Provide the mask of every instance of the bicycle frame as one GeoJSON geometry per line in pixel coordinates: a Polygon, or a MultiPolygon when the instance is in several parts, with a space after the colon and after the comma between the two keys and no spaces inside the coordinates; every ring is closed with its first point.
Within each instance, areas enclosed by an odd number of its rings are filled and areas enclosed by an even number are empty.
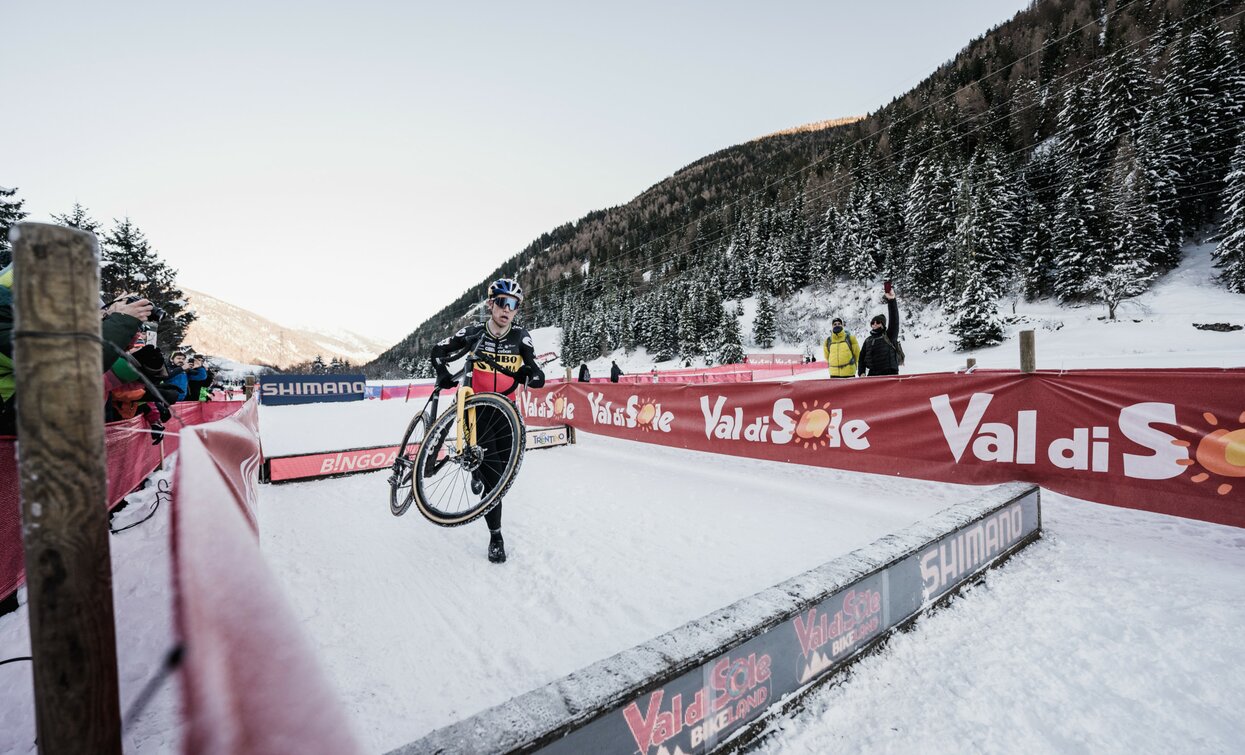
{"type": "MultiPolygon", "coordinates": [[[[455,409],[459,428],[466,428],[466,433],[459,432],[455,439],[455,454],[461,457],[465,447],[476,445],[477,440],[474,408],[469,409],[465,407],[466,401],[475,394],[472,384],[474,368],[477,362],[489,364],[495,369],[501,367],[488,358],[479,356],[477,352],[484,340],[487,331],[483,331],[467,352],[455,399],[455,409]]],[[[427,415],[429,424],[438,416],[438,401],[440,388],[435,388],[429,399],[431,410],[427,415]]],[[[423,412],[428,412],[427,403],[423,412]]]]}
{"type": "Polygon", "coordinates": [[[460,430],[455,440],[455,451],[459,456],[463,453],[465,445],[475,446],[477,442],[475,420],[475,409],[466,409],[465,404],[468,398],[474,394],[472,383],[475,364],[479,359],[476,353],[484,339],[488,329],[484,329],[467,353],[463,369],[463,374],[456,395],[456,409],[459,428],[466,428],[466,438],[460,430]]]}

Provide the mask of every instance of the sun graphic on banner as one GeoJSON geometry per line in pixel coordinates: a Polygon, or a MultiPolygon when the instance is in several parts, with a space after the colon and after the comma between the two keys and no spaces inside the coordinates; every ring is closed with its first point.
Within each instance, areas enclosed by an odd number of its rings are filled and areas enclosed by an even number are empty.
{"type": "MultiPolygon", "coordinates": [[[[1205,482],[1213,475],[1231,478],[1245,477],[1245,426],[1234,430],[1216,429],[1203,437],[1199,442],[1195,452],[1196,462],[1192,459],[1184,459],[1177,462],[1183,466],[1192,466],[1199,463],[1205,471],[1192,476],[1191,481],[1195,483],[1205,482]]],[[[1218,427],[1221,421],[1213,413],[1207,412],[1202,415],[1208,424],[1218,427]]],[[[1216,490],[1219,495],[1227,495],[1235,486],[1231,483],[1221,483],[1216,490]]],[[[1189,441],[1176,440],[1172,444],[1185,447],[1192,445],[1189,441]]],[[[1190,433],[1199,433],[1193,428],[1183,425],[1182,429],[1190,433]]],[[[1238,417],[1238,422],[1245,423],[1245,411],[1238,417]]]]}
{"type": "Polygon", "coordinates": [[[808,449],[813,449],[819,445],[823,447],[827,446],[827,439],[823,436],[832,418],[827,410],[831,405],[828,401],[819,408],[814,400],[811,408],[808,402],[802,402],[801,415],[797,423],[795,432],[796,442],[808,449]]]}
{"type": "Polygon", "coordinates": [[[652,423],[657,414],[657,405],[652,399],[645,399],[637,406],[635,422],[644,431],[653,431],[652,423]]]}
{"type": "Polygon", "coordinates": [[[554,415],[561,418],[564,414],[567,403],[567,400],[565,396],[558,396],[554,402],[554,415]]]}

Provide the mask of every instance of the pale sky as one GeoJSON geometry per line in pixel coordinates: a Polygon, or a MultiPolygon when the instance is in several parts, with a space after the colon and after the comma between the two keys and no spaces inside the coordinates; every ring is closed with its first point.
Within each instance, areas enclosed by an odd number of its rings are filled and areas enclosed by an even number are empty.
{"type": "Polygon", "coordinates": [[[733,2],[408,2],[220,1],[210,3],[1,0],[0,5],[0,186],[17,187],[32,220],[45,221],[80,201],[98,221],[130,216],[179,274],[179,282],[287,325],[346,328],[393,343],[544,232],[596,209],[622,204],[701,156],[761,135],[808,122],[870,112],[911,87],[973,39],[1030,4],[1028,0],[733,2]]]}

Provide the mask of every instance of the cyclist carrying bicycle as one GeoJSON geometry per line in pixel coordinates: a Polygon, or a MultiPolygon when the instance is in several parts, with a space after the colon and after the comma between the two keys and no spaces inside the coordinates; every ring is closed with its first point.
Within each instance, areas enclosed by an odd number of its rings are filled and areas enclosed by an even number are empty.
{"type": "MultiPolygon", "coordinates": [[[[523,299],[523,291],[516,279],[502,278],[490,284],[486,304],[490,318],[483,324],[470,325],[436,344],[431,351],[431,362],[437,376],[438,388],[449,389],[456,386],[447,364],[460,357],[484,334],[479,351],[516,376],[512,378],[497,371],[485,362],[476,362],[472,377],[473,389],[479,392],[495,392],[505,395],[513,401],[513,392],[521,382],[535,389],[544,386],[545,376],[537,362],[531,337],[526,330],[512,324],[523,299]]],[[[489,562],[501,563],[507,560],[501,530],[502,507],[499,503],[484,516],[490,532],[488,555],[489,562]]],[[[485,463],[472,473],[471,492],[480,495],[493,488],[499,480],[499,473],[485,463]]],[[[485,449],[500,443],[511,443],[509,438],[493,437],[485,430],[476,441],[485,449]]],[[[481,417],[477,422],[482,429],[493,425],[481,417]]],[[[498,411],[481,407],[477,412],[498,411]]]]}

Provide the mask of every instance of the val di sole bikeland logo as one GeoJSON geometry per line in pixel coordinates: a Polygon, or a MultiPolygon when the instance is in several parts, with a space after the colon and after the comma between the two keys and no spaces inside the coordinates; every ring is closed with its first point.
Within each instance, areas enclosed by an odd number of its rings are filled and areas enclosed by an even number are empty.
{"type": "Polygon", "coordinates": [[[669,693],[668,688],[659,689],[647,695],[642,709],[638,701],[629,703],[623,710],[623,717],[639,753],[666,753],[691,752],[702,748],[709,740],[723,735],[768,705],[771,699],[772,660],[769,654],[754,652],[744,655],[722,657],[709,668],[707,683],[692,692],[669,693]]]}
{"type": "Polygon", "coordinates": [[[575,405],[565,396],[558,392],[552,392],[542,398],[525,391],[521,395],[521,409],[526,418],[557,419],[569,421],[575,419],[575,405]]]}
{"type": "Polygon", "coordinates": [[[670,433],[674,419],[673,413],[663,409],[661,404],[653,400],[643,399],[636,395],[630,396],[621,406],[605,399],[605,393],[591,392],[587,394],[589,403],[590,413],[594,424],[632,429],[637,427],[640,431],[670,433]]]}
{"type": "Polygon", "coordinates": [[[759,416],[746,414],[743,406],[731,406],[727,397],[718,395],[712,399],[706,395],[699,398],[706,438],[727,441],[740,441],[752,443],[795,444],[807,449],[842,448],[862,452],[871,446],[866,435],[871,427],[863,419],[845,419],[843,409],[833,407],[831,402],[803,401],[798,409],[792,399],[784,398],[774,401],[768,413],[759,416]]]}
{"type": "MultiPolygon", "coordinates": [[[[1016,410],[1013,418],[989,411],[995,396],[989,393],[973,393],[962,412],[956,412],[947,393],[929,399],[954,462],[971,461],[1023,465],[1033,465],[1046,462],[1057,469],[1156,481],[1179,477],[1191,468],[1201,467],[1189,480],[1196,485],[1220,477],[1215,493],[1224,497],[1237,488],[1232,480],[1245,477],[1245,427],[1223,428],[1217,414],[1204,410],[1200,416],[1209,427],[1202,429],[1178,422],[1176,404],[1165,402],[1140,402],[1119,408],[1115,416],[1099,411],[1086,426],[1072,426],[1066,419],[1050,428],[1045,410],[1031,409],[1016,410]],[[1189,436],[1181,439],[1172,433],[1178,428],[1189,436]]],[[[1245,424],[1245,412],[1236,421],[1245,424]]]]}
{"type": "Polygon", "coordinates": [[[791,620],[803,656],[798,681],[803,684],[821,675],[843,658],[851,654],[863,643],[878,634],[881,629],[882,592],[871,586],[863,586],[859,589],[848,589],[841,599],[835,598],[821,606],[812,608],[791,620]]]}
{"type": "MultiPolygon", "coordinates": [[[[1218,416],[1206,411],[1201,417],[1210,425],[1217,428],[1207,433],[1185,425],[1180,426],[1185,431],[1194,435],[1203,434],[1195,451],[1195,459],[1182,459],[1176,463],[1191,468],[1199,464],[1203,470],[1190,478],[1191,482],[1199,484],[1211,479],[1212,475],[1229,478],[1245,478],[1245,427],[1230,430],[1217,427],[1221,424],[1218,416]]],[[[1216,491],[1220,496],[1229,494],[1234,488],[1233,483],[1225,482],[1217,486],[1216,491]]],[[[1186,448],[1192,446],[1190,441],[1172,440],[1173,445],[1186,448]]],[[[1245,424],[1245,411],[1237,419],[1238,423],[1245,424]]]]}

